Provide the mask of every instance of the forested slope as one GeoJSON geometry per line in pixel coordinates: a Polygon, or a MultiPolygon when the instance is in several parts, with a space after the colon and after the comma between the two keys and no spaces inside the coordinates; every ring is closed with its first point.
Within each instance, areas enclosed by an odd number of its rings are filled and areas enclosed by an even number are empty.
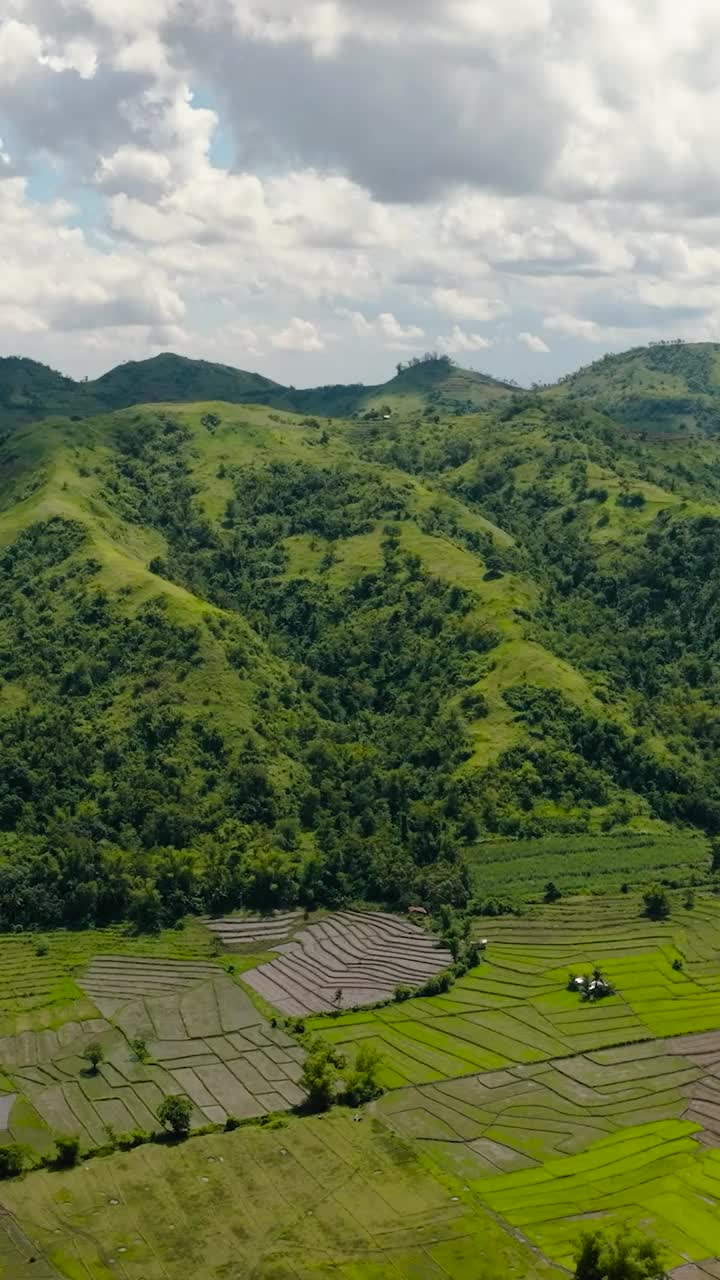
{"type": "Polygon", "coordinates": [[[712,436],[662,445],[632,437],[582,398],[501,391],[478,412],[446,410],[421,370],[410,370],[415,393],[386,417],[370,408],[352,420],[307,418],[274,409],[212,402],[131,408],[74,421],[66,416],[19,426],[3,438],[0,466],[0,926],[77,924],[129,917],[144,925],[172,921],[188,911],[355,901],[465,905],[472,891],[467,853],[487,838],[694,828],[720,833],[720,724],[718,720],[720,459],[712,436]]]}

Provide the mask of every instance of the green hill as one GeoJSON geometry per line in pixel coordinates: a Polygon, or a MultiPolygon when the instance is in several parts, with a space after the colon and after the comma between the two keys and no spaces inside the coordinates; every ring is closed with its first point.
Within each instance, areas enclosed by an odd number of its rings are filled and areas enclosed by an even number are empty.
{"type": "Polygon", "coordinates": [[[670,342],[637,348],[618,355],[609,355],[564,379],[558,386],[544,393],[554,396],[559,393],[588,402],[628,430],[662,438],[668,434],[717,436],[720,432],[720,344],[670,342]]]}
{"type": "Polygon", "coordinates": [[[413,410],[467,412],[509,393],[512,388],[485,375],[457,368],[446,356],[425,358],[412,362],[387,383],[374,386],[347,384],[304,389],[285,387],[261,375],[220,364],[165,353],[146,360],[121,364],[95,380],[76,382],[30,359],[0,358],[0,431],[57,414],[79,418],[145,403],[181,403],[219,400],[234,404],[256,403],[300,413],[347,417],[363,413],[379,413],[386,407],[393,411],[413,410]]]}
{"type": "MultiPolygon", "coordinates": [[[[593,869],[569,837],[627,839],[657,838],[665,877],[672,832],[720,834],[719,449],[711,434],[663,444],[623,431],[589,394],[526,394],[434,360],[411,365],[343,420],[217,400],[137,406],[16,424],[0,447],[0,927],[99,924],[128,917],[145,926],[172,922],[185,912],[268,906],[424,901],[431,907],[497,898],[497,867],[483,879],[486,842],[551,839],[554,861],[568,847],[586,883],[593,869]]],[[[243,374],[163,356],[79,387],[82,396],[127,399],[134,384],[155,395],[226,380],[240,396],[243,374]]],[[[76,390],[54,374],[44,381],[56,398],[76,390]]],[[[696,857],[677,861],[679,879],[697,875],[696,857]]],[[[642,876],[652,870],[652,854],[642,854],[642,876]]]]}

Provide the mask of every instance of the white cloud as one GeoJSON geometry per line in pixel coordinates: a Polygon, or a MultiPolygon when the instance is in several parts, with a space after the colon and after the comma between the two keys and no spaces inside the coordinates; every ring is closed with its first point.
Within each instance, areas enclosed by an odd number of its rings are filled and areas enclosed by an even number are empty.
{"type": "Polygon", "coordinates": [[[336,314],[347,321],[351,326],[354,333],[357,337],[364,338],[369,338],[375,333],[375,329],[372,323],[368,321],[364,315],[358,311],[353,311],[346,308],[336,308],[336,314]]]}
{"type": "Polygon", "coordinates": [[[395,349],[404,349],[411,344],[424,337],[424,331],[421,327],[412,324],[403,326],[391,312],[383,312],[378,317],[377,325],[381,336],[387,341],[388,345],[395,349]]]}
{"type": "Polygon", "coordinates": [[[97,185],[109,191],[124,192],[161,192],[170,177],[171,165],[168,156],[150,149],[126,144],[116,149],[112,155],[100,157],[95,179],[97,185]]]}
{"type": "Polygon", "coordinates": [[[566,313],[559,313],[545,318],[543,324],[546,329],[568,336],[591,342],[604,342],[605,334],[601,327],[591,320],[566,313]]]}
{"type": "Polygon", "coordinates": [[[550,348],[541,337],[532,333],[526,331],[518,332],[517,338],[529,351],[546,354],[550,352],[550,348]]]}
{"type": "Polygon", "coordinates": [[[432,301],[439,310],[458,320],[466,320],[478,322],[489,322],[504,314],[507,310],[506,302],[496,297],[488,297],[465,292],[458,288],[437,287],[432,292],[432,301]]]}
{"type": "Polygon", "coordinates": [[[217,0],[5,0],[0,28],[0,112],[6,144],[0,151],[0,232],[4,265],[0,291],[0,336],[6,347],[44,354],[73,369],[77,349],[140,354],[162,335],[191,350],[262,360],[281,378],[287,353],[299,350],[318,381],[384,374],[390,350],[418,352],[433,333],[454,354],[487,349],[492,369],[534,377],[535,354],[548,346],[545,370],[559,373],[576,359],[577,342],[619,347],[661,336],[716,336],[720,279],[720,160],[709,123],[720,115],[720,8],[710,0],[649,6],[642,0],[516,0],[505,7],[488,0],[217,0]]]}
{"type": "Polygon", "coordinates": [[[440,335],[437,339],[439,346],[451,354],[457,354],[482,350],[487,350],[494,344],[491,340],[475,332],[464,332],[459,325],[455,324],[450,335],[444,337],[440,335]]]}
{"type": "Polygon", "coordinates": [[[294,317],[286,328],[271,335],[270,344],[273,348],[287,351],[310,352],[318,352],[324,349],[325,343],[314,323],[300,318],[294,317]]]}

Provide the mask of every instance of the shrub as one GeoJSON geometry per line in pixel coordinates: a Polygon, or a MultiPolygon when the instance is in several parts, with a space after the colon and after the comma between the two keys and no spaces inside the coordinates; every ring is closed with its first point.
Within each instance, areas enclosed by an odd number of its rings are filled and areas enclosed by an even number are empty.
{"type": "Polygon", "coordinates": [[[402,1002],[411,998],[415,995],[415,988],[406,984],[401,984],[396,987],[394,991],[394,1000],[397,1002],[402,1002]]]}
{"type": "Polygon", "coordinates": [[[146,1063],[150,1056],[145,1037],[139,1036],[131,1040],[131,1046],[137,1058],[141,1063],[146,1063]]]}
{"type": "Polygon", "coordinates": [[[192,1112],[192,1104],[189,1098],[182,1095],[168,1095],[159,1106],[157,1116],[164,1128],[169,1128],[176,1138],[185,1138],[189,1135],[192,1112]]]}
{"type": "Polygon", "coordinates": [[[632,1232],[622,1229],[614,1235],[599,1231],[582,1233],[576,1256],[575,1280],[663,1280],[665,1273],[661,1254],[655,1241],[639,1232],[632,1232]]]}
{"type": "Polygon", "coordinates": [[[5,1146],[0,1146],[0,1179],[5,1179],[17,1176],[22,1173],[25,1162],[25,1153],[23,1148],[17,1143],[13,1143],[5,1146]]]}
{"type": "Polygon", "coordinates": [[[55,1140],[55,1156],[52,1162],[53,1166],[58,1169],[65,1169],[75,1167],[80,1161],[80,1137],[76,1135],[60,1135],[55,1140]]]}
{"type": "Polygon", "coordinates": [[[666,890],[659,885],[653,885],[643,894],[645,913],[648,918],[654,920],[660,920],[667,919],[670,914],[670,902],[666,890]]]}
{"type": "Polygon", "coordinates": [[[357,1106],[370,1101],[383,1092],[377,1078],[382,1059],[380,1052],[373,1045],[365,1043],[359,1046],[352,1068],[346,1075],[345,1089],[341,1100],[350,1106],[357,1106]]]}

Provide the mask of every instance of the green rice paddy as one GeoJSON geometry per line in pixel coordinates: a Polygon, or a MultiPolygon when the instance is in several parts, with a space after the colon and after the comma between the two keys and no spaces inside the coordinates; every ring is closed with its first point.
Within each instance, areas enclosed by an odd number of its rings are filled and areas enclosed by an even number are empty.
{"type": "Polygon", "coordinates": [[[526,916],[484,921],[480,932],[489,939],[484,961],[455,984],[447,994],[335,1017],[310,1019],[306,1025],[351,1054],[358,1041],[370,1041],[383,1053],[383,1083],[390,1088],[429,1082],[623,1044],[720,1028],[720,901],[709,896],[700,898],[694,910],[683,910],[678,899],[669,922],[652,922],[642,916],[638,896],[628,894],[612,899],[580,898],[548,908],[534,908],[526,916]],[[617,992],[601,1002],[582,1004],[577,994],[566,989],[569,974],[587,973],[599,964],[617,992]]]}
{"type": "MultiPolygon", "coordinates": [[[[669,1269],[720,1258],[720,898],[698,892],[694,907],[683,907],[683,893],[671,893],[672,916],[661,923],[646,919],[639,894],[566,898],[551,906],[530,906],[524,915],[477,922],[477,935],[488,939],[484,960],[443,995],[306,1020],[306,1029],[334,1043],[351,1059],[359,1042],[374,1043],[382,1054],[383,1097],[357,1115],[340,1110],[323,1117],[196,1137],[177,1148],[146,1146],[63,1173],[35,1173],[0,1189],[0,1280],[33,1275],[70,1280],[179,1280],[191,1271],[200,1280],[235,1274],[271,1278],[343,1276],[348,1280],[453,1280],[556,1277],[571,1266],[578,1235],[590,1225],[635,1224],[659,1237],[669,1269]],[[567,979],[599,965],[616,993],[596,1002],[583,1002],[567,979]]],[[[91,1140],[98,1121],[162,1083],[159,1076],[187,1081],[200,1120],[234,1110],[239,1087],[255,1097],[247,1116],[289,1101],[301,1068],[300,1049],[247,1005],[247,1027],[231,1032],[220,994],[235,989],[205,928],[198,924],[141,944],[119,930],[49,937],[47,954],[35,956],[37,940],[21,936],[0,940],[9,975],[0,1009],[6,1024],[0,1090],[16,1092],[9,1129],[38,1150],[46,1149],[60,1093],[91,1140]],[[103,1016],[107,1060],[96,1077],[84,1077],[68,1025],[103,1016]],[[125,1065],[125,1040],[143,1020],[154,1023],[153,1060],[144,1072],[125,1065]],[[172,960],[184,960],[197,985],[152,995],[153,983],[180,981],[172,960]],[[63,1055],[51,1048],[65,1026],[63,1055]],[[203,994],[216,989],[217,1014],[203,994]]]]}

